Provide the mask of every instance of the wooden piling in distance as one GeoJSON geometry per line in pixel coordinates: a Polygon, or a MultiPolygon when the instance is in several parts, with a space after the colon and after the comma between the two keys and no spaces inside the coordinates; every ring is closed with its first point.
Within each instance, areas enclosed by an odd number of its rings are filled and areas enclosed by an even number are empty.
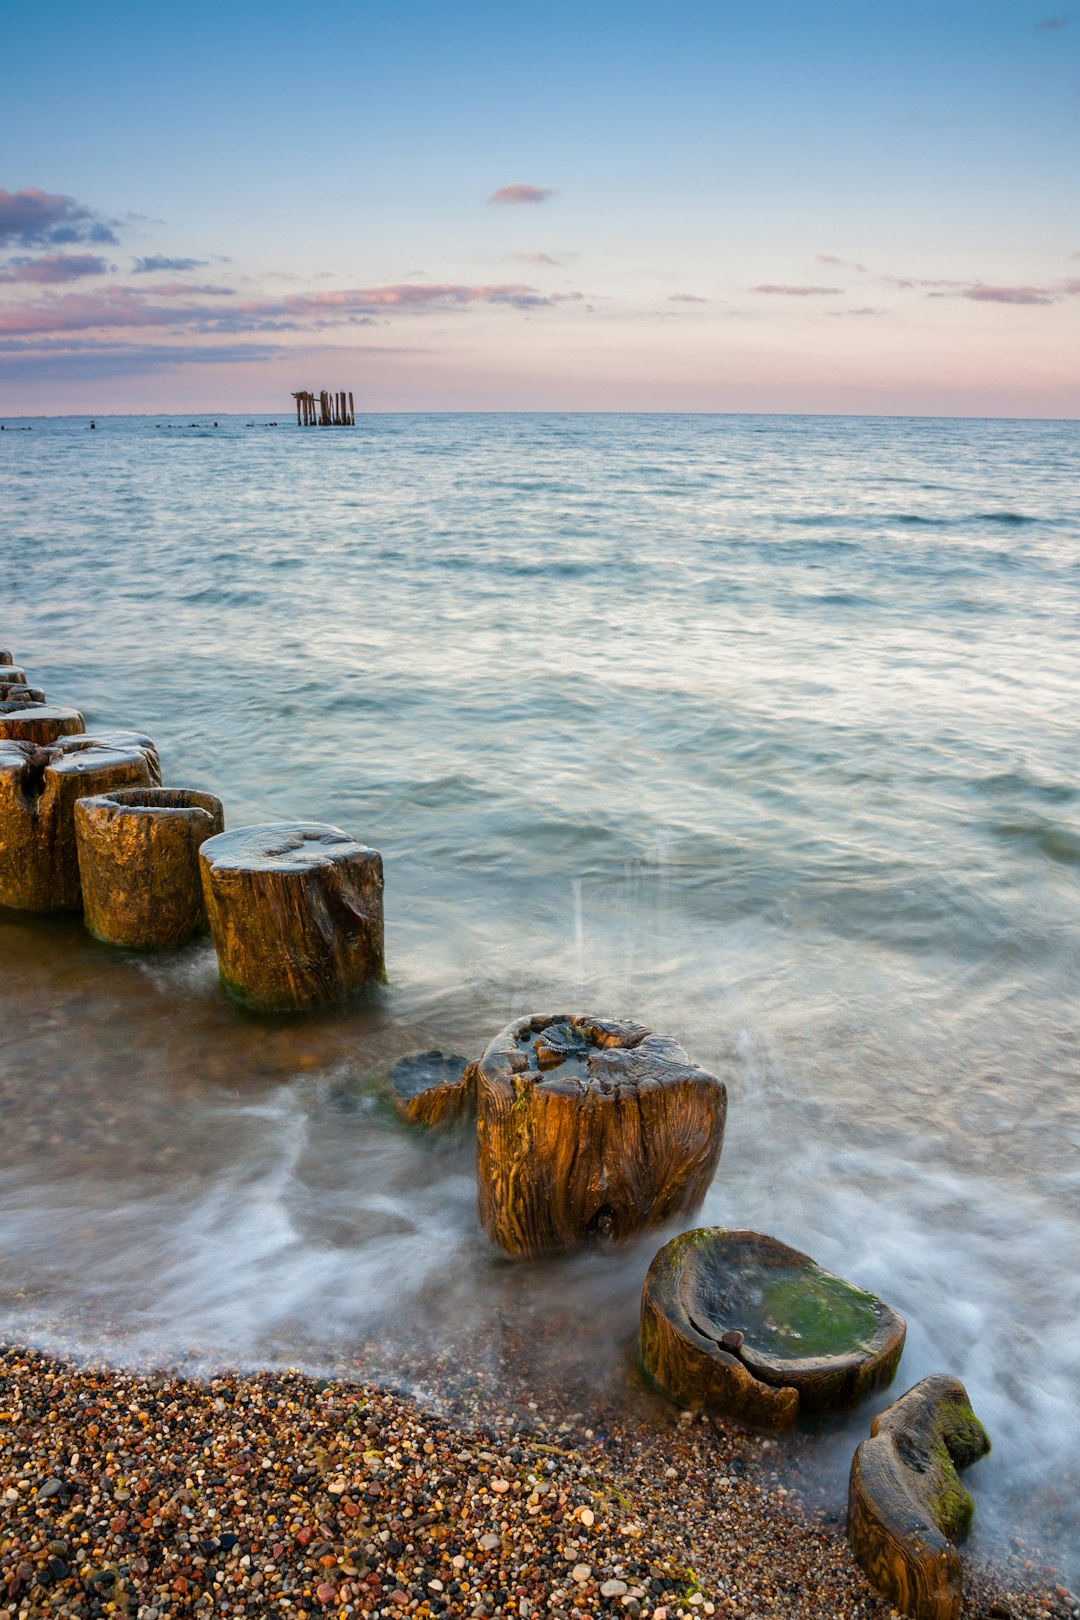
{"type": "Polygon", "coordinates": [[[352,392],[342,391],[320,391],[317,397],[312,391],[298,390],[292,396],[296,404],[298,426],[355,426],[355,406],[352,392]]]}

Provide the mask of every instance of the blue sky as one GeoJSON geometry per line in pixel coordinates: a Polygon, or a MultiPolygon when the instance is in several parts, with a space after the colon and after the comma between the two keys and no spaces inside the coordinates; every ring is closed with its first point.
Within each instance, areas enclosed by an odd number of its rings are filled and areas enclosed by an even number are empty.
{"type": "Polygon", "coordinates": [[[352,386],[365,408],[767,409],[1075,415],[1080,404],[1080,17],[1038,4],[623,4],[294,5],[83,6],[44,3],[8,15],[0,74],[0,411],[276,408],[292,386],[352,386]]]}

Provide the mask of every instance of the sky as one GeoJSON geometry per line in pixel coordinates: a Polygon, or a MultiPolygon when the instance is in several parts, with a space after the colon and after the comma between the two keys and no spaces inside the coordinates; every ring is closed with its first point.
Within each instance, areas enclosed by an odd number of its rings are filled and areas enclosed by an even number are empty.
{"type": "Polygon", "coordinates": [[[1046,9],[1046,0],[710,0],[545,0],[545,4],[351,0],[79,5],[42,0],[6,11],[0,66],[0,415],[290,410],[293,389],[352,389],[358,410],[680,410],[1063,417],[1080,416],[1080,11],[1046,9]]]}

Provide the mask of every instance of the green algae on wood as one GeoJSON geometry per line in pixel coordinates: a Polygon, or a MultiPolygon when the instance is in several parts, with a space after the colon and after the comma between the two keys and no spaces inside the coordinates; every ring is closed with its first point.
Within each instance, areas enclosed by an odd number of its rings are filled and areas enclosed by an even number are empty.
{"type": "Polygon", "coordinates": [[[107,943],[136,948],[161,948],[183,944],[207,927],[198,860],[198,849],[208,838],[224,831],[222,805],[214,795],[186,789],[147,787],[121,790],[81,799],[74,809],[85,924],[95,937],[107,943]]]}
{"type": "Polygon", "coordinates": [[[820,1268],[811,1258],[766,1235],[744,1230],[705,1227],[674,1239],[654,1257],[642,1292],[641,1357],[650,1379],[682,1404],[726,1412],[769,1427],[790,1427],[799,1412],[814,1413],[853,1405],[893,1380],[907,1332],[902,1318],[875,1296],[820,1268]]]}
{"type": "Polygon", "coordinates": [[[82,902],[74,817],[75,805],[80,798],[127,786],[152,786],[160,783],[160,763],[151,739],[125,730],[63,737],[51,745],[40,747],[26,741],[0,740],[0,904],[28,911],[78,910],[82,902]]]}
{"type": "Polygon", "coordinates": [[[383,871],[381,855],[336,827],[308,822],[249,826],[213,836],[201,846],[199,857],[205,905],[223,984],[236,998],[257,1009],[272,1011],[300,1010],[343,1000],[357,989],[384,979],[383,871]]]}
{"type": "Polygon", "coordinates": [[[714,1174],[723,1143],[727,1098],[724,1082],[691,1062],[678,1042],[633,1023],[584,1015],[544,1014],[514,1021],[495,1037],[466,1077],[475,1090],[478,1140],[477,1172],[479,1217],[490,1238],[509,1255],[527,1257],[565,1250],[597,1240],[623,1241],[699,1208],[714,1174]]]}
{"type": "Polygon", "coordinates": [[[849,1484],[847,1535],[857,1560],[873,1584],[895,1607],[918,1620],[958,1620],[962,1602],[962,1568],[956,1545],[969,1531],[975,1505],[957,1473],[990,1451],[990,1440],[972,1409],[964,1384],[952,1376],[936,1375],[920,1381],[873,1420],[870,1438],[859,1445],[853,1460],[849,1484]]]}

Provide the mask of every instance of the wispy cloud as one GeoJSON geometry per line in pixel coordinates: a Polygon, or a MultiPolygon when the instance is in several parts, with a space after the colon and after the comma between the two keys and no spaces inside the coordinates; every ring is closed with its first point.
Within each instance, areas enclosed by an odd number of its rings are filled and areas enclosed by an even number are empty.
{"type": "Polygon", "coordinates": [[[542,251],[516,253],[510,256],[513,260],[521,262],[547,266],[558,266],[561,261],[542,251]]]}
{"type": "Polygon", "coordinates": [[[814,285],[799,285],[766,283],[752,287],[750,291],[766,294],[800,297],[841,295],[845,289],[837,287],[826,287],[814,285]]]}
{"type": "Polygon", "coordinates": [[[102,257],[90,254],[67,254],[57,253],[34,258],[16,257],[0,269],[0,283],[58,284],[107,273],[110,267],[102,257]]]}
{"type": "Polygon", "coordinates": [[[132,272],[136,274],[171,272],[183,272],[206,266],[210,261],[191,258],[160,256],[148,256],[133,259],[132,272]]]}
{"type": "Polygon", "coordinates": [[[884,309],[868,306],[864,306],[840,311],[832,310],[827,313],[836,318],[878,316],[885,313],[884,309]]]}
{"type": "Polygon", "coordinates": [[[89,208],[66,195],[47,193],[35,187],[12,193],[0,188],[0,244],[27,247],[78,242],[116,243],[118,239],[111,223],[103,220],[89,208]]]}
{"type": "Polygon", "coordinates": [[[228,306],[199,300],[199,290],[178,283],[142,288],[110,286],[92,294],[66,294],[0,308],[0,334],[48,334],[134,329],[183,327],[202,333],[236,333],[373,323],[377,317],[459,310],[478,304],[528,310],[581,299],[582,293],[570,292],[547,296],[524,284],[465,285],[400,283],[370,288],[290,295],[274,300],[235,300],[228,288],[201,289],[210,299],[231,298],[228,306]]]}
{"type": "Polygon", "coordinates": [[[864,264],[854,261],[850,261],[829,253],[816,254],[816,262],[825,265],[831,265],[850,268],[864,274],[867,268],[864,264]]]}
{"type": "Polygon", "coordinates": [[[668,296],[668,302],[674,302],[696,304],[704,304],[709,302],[708,298],[690,293],[677,293],[668,296]]]}
{"type": "Polygon", "coordinates": [[[1034,31],[1041,31],[1048,32],[1062,30],[1067,24],[1069,17],[1063,15],[1047,17],[1034,24],[1034,31]]]}
{"type": "Polygon", "coordinates": [[[1016,286],[979,284],[962,286],[959,291],[951,293],[931,292],[928,296],[937,298],[944,297],[960,297],[971,301],[1015,305],[1050,305],[1057,300],[1052,289],[1027,285],[1016,286]]]}
{"type": "Polygon", "coordinates": [[[515,183],[498,188],[487,200],[494,204],[541,204],[554,194],[551,188],[536,186],[524,183],[515,183]]]}

